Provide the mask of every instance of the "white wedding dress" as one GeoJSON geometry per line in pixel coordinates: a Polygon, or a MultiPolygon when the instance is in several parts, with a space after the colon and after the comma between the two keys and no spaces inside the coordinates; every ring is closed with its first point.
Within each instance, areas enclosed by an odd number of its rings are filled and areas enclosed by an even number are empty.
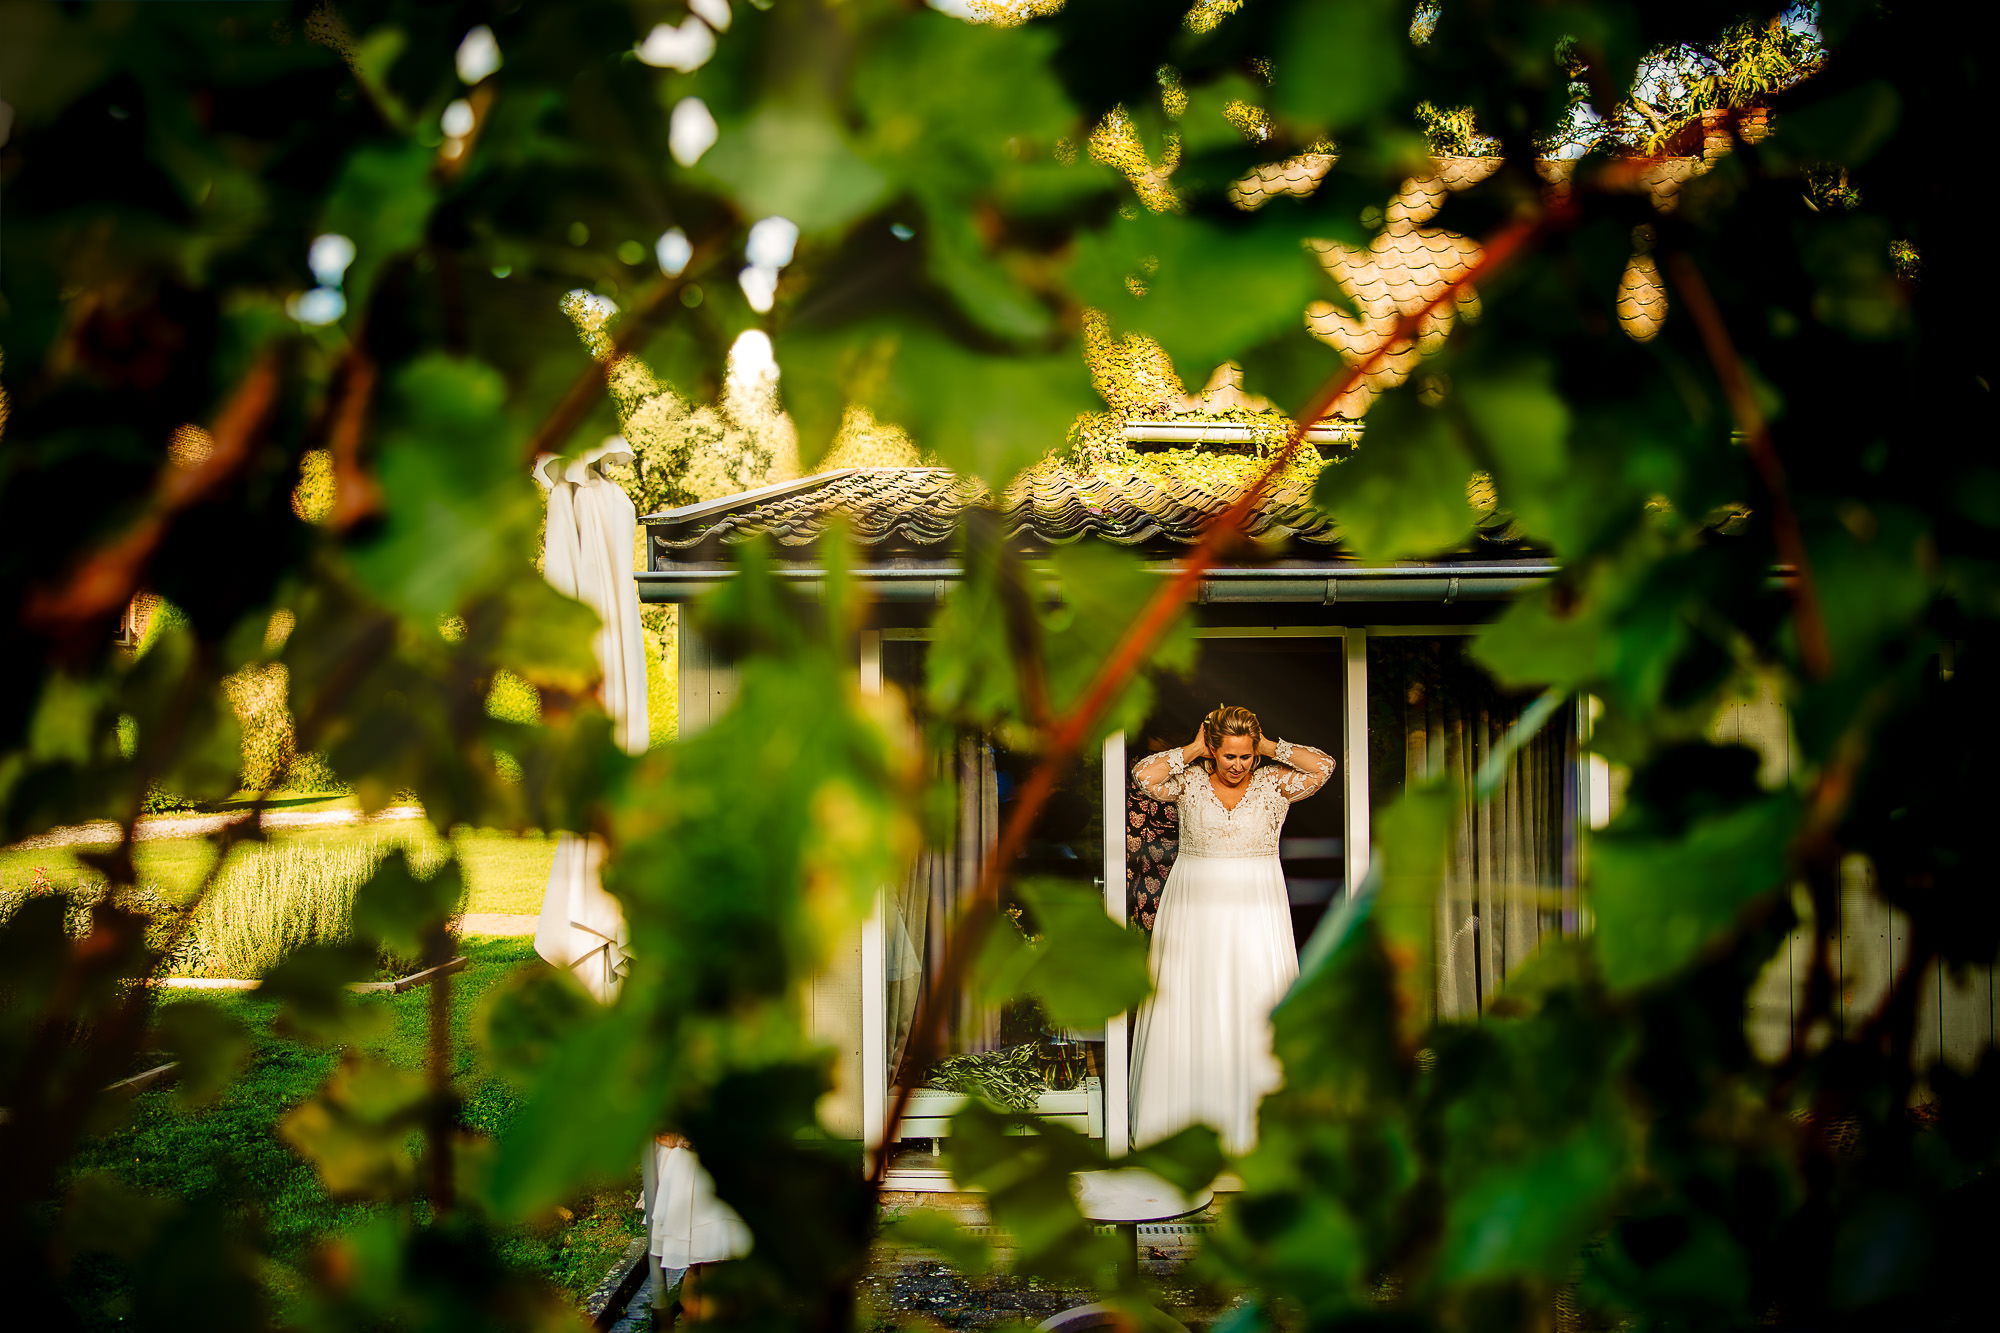
{"type": "Polygon", "coordinates": [[[1279,837],[1290,803],[1314,794],[1330,777],[1335,763],[1323,750],[1278,741],[1276,763],[1259,764],[1233,811],[1221,803],[1204,768],[1186,766],[1179,748],[1151,756],[1134,765],[1133,782],[1154,799],[1177,801],[1180,823],[1178,854],[1161,895],[1149,960],[1156,991],[1138,1015],[1131,1064],[1133,1143],[1144,1147],[1196,1122],[1216,1128],[1230,1154],[1242,1154],[1255,1145],[1257,1103],[1282,1080],[1273,1052],[1269,1014],[1298,975],[1286,886],[1279,861],[1279,837]]]}

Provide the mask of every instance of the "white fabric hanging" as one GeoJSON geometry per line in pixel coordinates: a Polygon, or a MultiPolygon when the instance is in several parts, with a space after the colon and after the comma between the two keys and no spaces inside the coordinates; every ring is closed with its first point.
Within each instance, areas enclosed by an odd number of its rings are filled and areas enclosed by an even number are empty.
{"type": "Polygon", "coordinates": [[[602,624],[592,643],[604,677],[600,696],[613,723],[615,739],[628,754],[642,754],[649,745],[645,654],[632,566],[637,523],[636,509],[621,487],[602,473],[606,464],[631,463],[633,455],[622,439],[615,438],[569,462],[548,454],[539,458],[534,475],[548,493],[548,518],[544,572],[550,584],[598,612],[602,624]]]}
{"type": "MultiPolygon", "coordinates": [[[[534,475],[548,495],[544,574],[555,588],[595,609],[602,624],[592,643],[603,677],[601,696],[618,744],[630,754],[644,753],[650,743],[645,658],[632,561],[638,515],[623,489],[603,474],[604,464],[629,462],[632,456],[622,440],[615,439],[569,462],[548,454],[538,458],[534,475]]],[[[562,833],[558,841],[535,938],[536,953],[556,967],[568,969],[600,1004],[615,999],[629,966],[628,936],[620,904],[602,888],[603,841],[562,833]]],[[[663,1272],[748,1254],[752,1236],[738,1214],[715,1195],[712,1181],[691,1149],[651,1144],[642,1156],[643,1189],[639,1204],[646,1212],[649,1254],[658,1290],[664,1290],[663,1272]]]]}
{"type": "MultiPolygon", "coordinates": [[[[644,753],[649,741],[645,656],[632,563],[637,514],[622,488],[603,474],[604,465],[632,460],[624,441],[615,439],[571,461],[543,454],[533,473],[548,495],[544,575],[557,590],[576,598],[598,613],[601,624],[592,644],[602,672],[601,698],[618,744],[630,754],[644,753]]],[[[620,905],[601,886],[603,843],[565,833],[559,837],[535,937],[536,952],[555,967],[568,969],[594,998],[606,1003],[614,998],[628,965],[627,935],[620,905]]]]}
{"type": "Polygon", "coordinates": [[[715,1195],[713,1182],[690,1147],[655,1144],[646,1153],[642,1161],[642,1196],[639,1205],[645,1209],[649,1256],[661,1270],[672,1270],[739,1257],[751,1252],[752,1234],[737,1213],[715,1195]]]}

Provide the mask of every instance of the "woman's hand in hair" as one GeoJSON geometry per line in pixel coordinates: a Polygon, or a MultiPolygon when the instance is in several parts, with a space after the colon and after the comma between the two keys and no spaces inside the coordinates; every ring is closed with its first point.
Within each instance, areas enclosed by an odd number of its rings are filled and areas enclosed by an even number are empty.
{"type": "Polygon", "coordinates": [[[1258,740],[1257,753],[1261,756],[1267,758],[1276,758],[1276,742],[1268,736],[1263,736],[1258,740]]]}
{"type": "Polygon", "coordinates": [[[1206,737],[1206,720],[1198,725],[1193,740],[1183,747],[1183,761],[1190,763],[1209,756],[1210,752],[1206,737]]]}

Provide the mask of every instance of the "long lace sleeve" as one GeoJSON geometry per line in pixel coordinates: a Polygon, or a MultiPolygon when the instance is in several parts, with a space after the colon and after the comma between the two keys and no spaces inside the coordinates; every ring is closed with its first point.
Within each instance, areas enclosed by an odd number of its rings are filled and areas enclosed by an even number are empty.
{"type": "Polygon", "coordinates": [[[1284,767],[1277,772],[1275,781],[1278,789],[1289,802],[1296,802],[1314,794],[1329,780],[1335,768],[1335,760],[1327,753],[1314,747],[1277,740],[1275,744],[1275,760],[1284,767]]]}
{"type": "Polygon", "coordinates": [[[1171,802],[1177,800],[1182,790],[1183,776],[1186,766],[1181,749],[1176,748],[1151,755],[1137,762],[1132,769],[1132,780],[1148,796],[1156,800],[1171,802]]]}

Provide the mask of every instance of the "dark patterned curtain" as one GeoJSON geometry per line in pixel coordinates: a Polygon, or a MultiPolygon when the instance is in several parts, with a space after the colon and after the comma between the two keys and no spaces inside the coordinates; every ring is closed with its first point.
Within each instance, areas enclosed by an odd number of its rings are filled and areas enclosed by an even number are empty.
{"type": "Polygon", "coordinates": [[[1125,831],[1128,916],[1132,924],[1148,933],[1152,931],[1166,879],[1175,860],[1178,844],[1178,804],[1152,799],[1127,780],[1127,826],[1125,831]]]}
{"type": "Polygon", "coordinates": [[[1565,915],[1574,883],[1576,737],[1573,710],[1564,708],[1513,755],[1496,790],[1485,802],[1475,799],[1475,777],[1531,699],[1502,693],[1464,653],[1468,639],[1372,636],[1368,646],[1370,788],[1373,807],[1381,810],[1409,785],[1442,775],[1462,788],[1461,812],[1451,861],[1436,913],[1436,1011],[1441,1018],[1465,1018],[1483,1013],[1505,978],[1549,936],[1575,926],[1565,915]]]}

